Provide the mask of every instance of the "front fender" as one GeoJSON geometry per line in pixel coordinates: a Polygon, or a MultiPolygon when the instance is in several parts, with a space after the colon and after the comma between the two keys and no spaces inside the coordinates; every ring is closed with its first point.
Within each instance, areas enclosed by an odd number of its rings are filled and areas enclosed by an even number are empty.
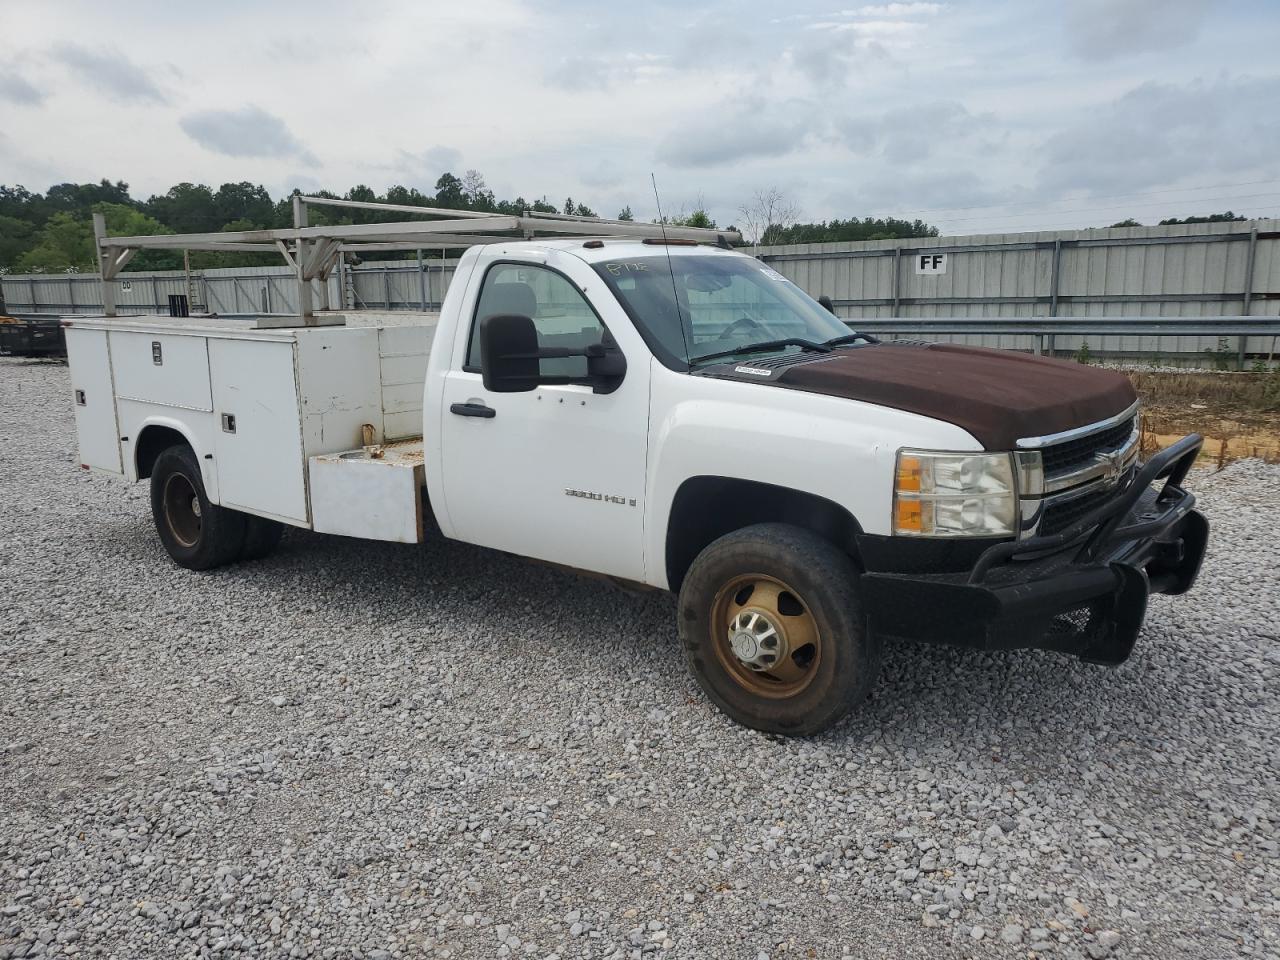
{"type": "Polygon", "coordinates": [[[655,364],[649,439],[649,467],[645,536],[646,569],[653,584],[666,588],[665,555],[669,520],[676,493],[684,481],[699,476],[735,477],[799,491],[831,501],[846,509],[867,533],[889,534],[896,452],[903,446],[956,450],[982,450],[978,440],[957,426],[919,415],[858,401],[756,384],[677,373],[655,364]]]}

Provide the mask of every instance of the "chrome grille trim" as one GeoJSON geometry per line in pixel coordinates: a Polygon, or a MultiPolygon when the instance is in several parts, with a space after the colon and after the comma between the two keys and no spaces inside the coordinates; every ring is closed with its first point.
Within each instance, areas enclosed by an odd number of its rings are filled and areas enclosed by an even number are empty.
{"type": "Polygon", "coordinates": [[[1139,404],[1136,400],[1131,406],[1121,413],[1107,419],[1055,434],[1016,440],[1017,449],[1039,449],[1059,443],[1083,438],[1093,433],[1105,430],[1122,422],[1126,419],[1134,416],[1138,410],[1139,404]]]}
{"type": "Polygon", "coordinates": [[[1141,434],[1135,403],[1122,413],[1108,419],[1057,434],[1019,440],[1014,455],[1018,490],[1019,522],[1019,539],[1038,535],[1045,516],[1079,498],[1102,493],[1120,485],[1138,465],[1141,434]],[[1051,472],[1044,470],[1044,462],[1053,446],[1064,444],[1078,444],[1096,434],[1114,433],[1127,419],[1133,423],[1127,438],[1118,445],[1113,437],[1098,436],[1099,447],[1089,453],[1087,443],[1082,455],[1090,457],[1087,461],[1051,472]]]}
{"type": "Polygon", "coordinates": [[[1085,484],[1092,485],[1091,481],[1104,480],[1110,477],[1112,483],[1137,461],[1139,449],[1140,432],[1136,428],[1122,447],[1109,451],[1096,451],[1092,464],[1063,473],[1045,476],[1043,491],[1045,495],[1076,488],[1085,484]]]}

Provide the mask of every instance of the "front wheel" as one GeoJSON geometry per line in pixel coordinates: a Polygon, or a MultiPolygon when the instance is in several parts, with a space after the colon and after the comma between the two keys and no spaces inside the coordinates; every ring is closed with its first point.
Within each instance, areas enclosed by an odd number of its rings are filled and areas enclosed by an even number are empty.
{"type": "Polygon", "coordinates": [[[151,473],[151,501],[154,521],[162,544],[175,562],[188,569],[206,570],[232,562],[239,557],[245,541],[246,515],[212,504],[206,494],[198,461],[194,452],[187,445],[176,445],[163,451],[156,460],[151,473]]]}
{"type": "Polygon", "coordinates": [[[866,697],[879,673],[880,642],[867,631],[857,595],[857,571],[849,557],[828,542],[802,528],[781,524],[759,524],[730,533],[707,546],[696,558],[684,580],[679,595],[679,629],[690,667],[706,695],[736,722],[767,732],[797,736],[815,734],[835,724],[853,705],[866,697]]]}

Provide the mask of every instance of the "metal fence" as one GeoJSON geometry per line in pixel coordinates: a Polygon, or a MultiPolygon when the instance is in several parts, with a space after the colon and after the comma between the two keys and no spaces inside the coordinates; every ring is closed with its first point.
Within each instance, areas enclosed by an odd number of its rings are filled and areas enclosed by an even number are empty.
{"type": "MultiPolygon", "coordinates": [[[[803,244],[759,248],[758,256],[814,296],[829,295],[841,317],[850,319],[905,317],[1042,317],[1051,330],[1053,318],[1064,316],[1146,317],[1280,316],[1280,220],[1258,221],[826,244],[803,244]]],[[[1087,341],[1091,352],[1141,354],[1230,350],[1264,353],[1271,349],[1270,339],[1258,338],[1225,344],[1218,337],[1156,337],[1135,335],[1062,335],[1054,344],[1058,350],[1075,350],[1087,341]]],[[[1028,334],[991,331],[937,336],[989,346],[1029,349],[1034,345],[1028,334]]]]}
{"type": "MultiPolygon", "coordinates": [[[[192,272],[190,279],[181,271],[123,273],[115,282],[119,312],[167,314],[169,295],[187,295],[192,309],[227,314],[264,313],[290,313],[298,310],[296,277],[287,266],[219,268],[192,272]]],[[[438,310],[458,261],[425,258],[420,261],[379,261],[344,267],[329,278],[329,304],[349,309],[438,310]]],[[[93,314],[102,312],[101,280],[93,274],[0,275],[0,288],[8,311],[14,314],[93,314]]]]}
{"type": "MultiPolygon", "coordinates": [[[[1116,327],[1126,333],[1077,331],[1060,324],[1070,318],[1106,317],[1119,322],[1129,318],[1280,317],[1280,219],[1242,222],[763,247],[751,252],[811,294],[831,296],[837,313],[849,321],[897,318],[1036,318],[1044,325],[1040,334],[991,323],[950,331],[920,330],[915,335],[1005,348],[1076,352],[1086,345],[1092,354],[1157,355],[1231,353],[1242,363],[1244,355],[1274,354],[1274,336],[1154,333],[1133,325],[1116,327]]],[[[296,312],[297,287],[291,270],[284,267],[213,269],[193,274],[190,288],[182,272],[124,273],[117,282],[117,303],[122,310],[167,314],[167,296],[187,292],[195,308],[223,313],[296,312]]],[[[344,265],[329,281],[329,304],[349,309],[438,310],[458,261],[429,259],[344,265]]],[[[0,276],[0,291],[11,313],[93,313],[102,310],[100,281],[93,275],[0,276]]]]}

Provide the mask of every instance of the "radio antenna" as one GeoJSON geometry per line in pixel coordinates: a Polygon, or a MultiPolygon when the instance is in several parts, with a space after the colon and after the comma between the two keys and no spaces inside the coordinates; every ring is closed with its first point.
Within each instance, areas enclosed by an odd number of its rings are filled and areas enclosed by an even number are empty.
{"type": "MultiPolygon", "coordinates": [[[[651,179],[659,216],[659,224],[662,234],[664,251],[667,259],[673,294],[673,300],[677,315],[677,320],[686,350],[686,359],[691,362],[692,358],[691,340],[692,330],[686,331],[681,312],[678,291],[670,249],[666,234],[665,225],[666,218],[663,214],[655,175],[651,170],[651,179]]],[[[692,322],[690,317],[690,328],[692,322]]]]}

